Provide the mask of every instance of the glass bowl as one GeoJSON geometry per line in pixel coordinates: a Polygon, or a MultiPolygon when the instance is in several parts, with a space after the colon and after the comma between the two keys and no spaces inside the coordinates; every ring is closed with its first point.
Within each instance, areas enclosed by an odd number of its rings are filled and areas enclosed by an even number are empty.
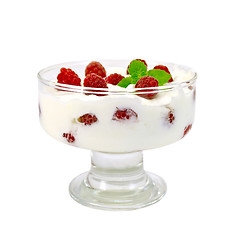
{"type": "MultiPolygon", "coordinates": [[[[159,64],[168,66],[174,81],[159,87],[137,89],[132,86],[124,88],[108,85],[108,88],[90,88],[57,83],[57,76],[62,67],[69,68],[76,72],[83,82],[85,68],[90,61],[80,61],[82,62],[63,63],[43,69],[38,73],[39,85],[39,110],[40,122],[45,131],[54,138],[62,142],[76,147],[88,149],[92,151],[90,171],[82,174],[73,179],[69,188],[70,194],[74,200],[84,205],[97,208],[111,210],[127,210],[141,208],[152,204],[160,200],[166,194],[166,184],[162,178],[149,172],[144,172],[142,150],[158,148],[181,139],[188,133],[192,126],[194,118],[196,85],[197,74],[191,69],[180,65],[148,60],[148,70],[159,64]],[[146,94],[155,95],[150,99],[146,98],[146,94]],[[83,118],[89,118],[88,124],[82,121],[83,118]],[[116,117],[120,110],[122,118],[116,117]]],[[[131,60],[100,60],[101,64],[106,68],[108,74],[115,72],[124,74],[131,60]]]]}

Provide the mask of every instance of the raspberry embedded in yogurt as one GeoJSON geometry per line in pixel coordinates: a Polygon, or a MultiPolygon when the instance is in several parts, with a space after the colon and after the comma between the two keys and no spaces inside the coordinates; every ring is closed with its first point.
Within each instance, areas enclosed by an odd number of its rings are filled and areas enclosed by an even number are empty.
{"type": "Polygon", "coordinates": [[[172,124],[174,123],[175,118],[174,114],[172,110],[171,109],[168,113],[168,117],[167,118],[169,123],[172,124]]]}
{"type": "Polygon", "coordinates": [[[192,124],[188,124],[190,125],[187,125],[184,129],[183,137],[186,136],[187,132],[188,134],[191,129],[192,128],[192,124]]]}
{"type": "Polygon", "coordinates": [[[114,114],[112,118],[112,120],[119,121],[125,120],[136,119],[138,118],[138,116],[136,112],[129,108],[119,109],[118,107],[114,114]]]}
{"type": "Polygon", "coordinates": [[[73,143],[75,141],[75,137],[70,133],[64,133],[63,132],[62,137],[67,139],[68,143],[73,143]]]}
{"type": "Polygon", "coordinates": [[[85,125],[91,125],[99,120],[97,119],[96,115],[90,113],[86,113],[88,114],[85,114],[79,117],[77,120],[79,123],[83,123],[85,125]]]}

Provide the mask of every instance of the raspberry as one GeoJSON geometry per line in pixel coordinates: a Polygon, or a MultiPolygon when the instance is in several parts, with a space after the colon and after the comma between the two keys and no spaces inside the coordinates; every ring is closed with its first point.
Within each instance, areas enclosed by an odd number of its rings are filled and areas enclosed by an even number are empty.
{"type": "Polygon", "coordinates": [[[124,77],[122,75],[115,73],[113,74],[112,74],[105,78],[105,81],[110,84],[115,85],[117,85],[124,77]]]}
{"type": "Polygon", "coordinates": [[[128,120],[132,118],[133,118],[137,119],[138,117],[137,113],[133,111],[134,110],[128,108],[120,109],[117,108],[117,110],[114,114],[112,118],[112,120],[118,120],[116,121],[123,120],[128,120]]]}
{"type": "Polygon", "coordinates": [[[175,117],[171,109],[168,114],[168,120],[170,124],[174,124],[173,123],[175,119],[175,117]]]}
{"type": "MultiPolygon", "coordinates": [[[[135,60],[143,62],[146,66],[147,68],[147,64],[145,60],[139,59],[135,59],[135,60]]],[[[133,59],[128,66],[127,69],[127,74],[129,74],[129,71],[128,70],[130,65],[132,61],[134,61],[133,59]]]]}
{"type": "MultiPolygon", "coordinates": [[[[162,65],[158,65],[154,67],[154,69],[158,69],[163,70],[171,75],[171,74],[168,68],[167,67],[167,66],[162,65]]],[[[168,83],[173,82],[172,76],[168,82],[170,82],[168,83]]]]}
{"type": "Polygon", "coordinates": [[[190,124],[184,128],[184,132],[183,137],[189,132],[192,127],[192,124],[190,124]]]}
{"type": "Polygon", "coordinates": [[[103,67],[101,63],[94,61],[92,61],[92,62],[88,64],[85,70],[85,76],[86,76],[91,73],[94,73],[98,75],[99,76],[104,77],[102,78],[106,77],[106,71],[104,67],[103,67]]]}
{"type": "Polygon", "coordinates": [[[84,125],[90,125],[98,121],[97,117],[93,114],[85,114],[81,116],[78,118],[78,120],[80,123],[84,123],[84,125]]]}
{"type": "MultiPolygon", "coordinates": [[[[135,86],[135,88],[143,88],[158,87],[159,85],[158,81],[154,78],[150,76],[145,76],[141,78],[137,81],[137,82],[135,86]]],[[[156,92],[154,93],[149,93],[155,90],[148,89],[146,90],[138,90],[138,92],[149,92],[145,94],[139,94],[139,96],[149,99],[150,99],[154,98],[157,94],[156,92]]]]}
{"type": "MultiPolygon", "coordinates": [[[[91,73],[87,75],[84,80],[84,87],[101,88],[108,88],[107,85],[107,84],[103,78],[99,76],[94,73],[91,73]]],[[[85,93],[86,95],[93,94],[99,96],[103,96],[108,94],[104,94],[100,93],[98,94],[95,92],[100,92],[104,90],[98,91],[99,90],[94,90],[90,91],[89,89],[89,92],[94,92],[92,93],[85,93]]]]}
{"type": "Polygon", "coordinates": [[[75,141],[75,137],[70,133],[63,133],[63,135],[62,136],[67,139],[67,140],[69,143],[73,143],[75,141]]]}
{"type": "Polygon", "coordinates": [[[63,68],[62,69],[61,67],[60,72],[57,77],[58,81],[58,83],[67,84],[72,85],[81,86],[81,80],[75,72],[68,68],[69,69],[63,68]]]}

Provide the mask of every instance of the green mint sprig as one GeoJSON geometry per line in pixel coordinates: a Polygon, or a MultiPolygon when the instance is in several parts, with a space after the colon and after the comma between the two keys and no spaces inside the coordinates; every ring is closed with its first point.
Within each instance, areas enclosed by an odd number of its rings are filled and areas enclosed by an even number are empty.
{"type": "Polygon", "coordinates": [[[136,84],[138,80],[142,77],[147,76],[151,76],[158,80],[159,84],[159,86],[161,86],[168,82],[170,80],[171,76],[171,75],[163,70],[158,69],[154,69],[147,71],[147,69],[146,65],[142,62],[138,60],[133,60],[130,64],[128,69],[129,73],[132,76],[124,78],[117,84],[117,85],[124,88],[131,84],[136,84]]]}
{"type": "Polygon", "coordinates": [[[130,75],[133,80],[133,84],[137,84],[135,83],[142,77],[147,75],[147,69],[146,65],[142,62],[138,60],[135,60],[130,63],[129,68],[128,70],[130,75]]]}

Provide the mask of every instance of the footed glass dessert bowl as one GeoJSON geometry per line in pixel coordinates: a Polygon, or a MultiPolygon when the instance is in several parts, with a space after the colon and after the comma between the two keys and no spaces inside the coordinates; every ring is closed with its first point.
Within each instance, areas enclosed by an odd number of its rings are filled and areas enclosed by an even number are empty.
{"type": "Polygon", "coordinates": [[[43,69],[38,73],[39,85],[39,112],[40,122],[45,131],[54,138],[64,143],[81,148],[92,150],[90,171],[79,175],[70,182],[69,190],[71,197],[78,202],[86,206],[109,210],[128,210],[142,208],[157,202],[165,195],[167,187],[163,179],[157,175],[145,171],[143,167],[143,150],[158,148],[177,141],[181,139],[188,133],[192,126],[194,118],[196,85],[197,74],[191,69],[181,65],[151,61],[146,62],[143,60],[137,59],[132,61],[128,60],[104,60],[97,62],[84,61],[60,64],[43,69]]]}

